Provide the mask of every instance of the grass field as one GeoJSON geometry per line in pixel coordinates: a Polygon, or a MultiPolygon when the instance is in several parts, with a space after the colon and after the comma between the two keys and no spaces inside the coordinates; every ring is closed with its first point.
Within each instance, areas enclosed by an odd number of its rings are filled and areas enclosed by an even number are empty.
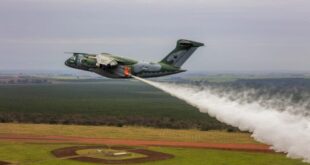
{"type": "MultiPolygon", "coordinates": [[[[22,134],[45,135],[75,136],[84,137],[92,137],[130,139],[151,140],[165,140],[195,142],[224,143],[230,143],[257,144],[257,142],[252,139],[248,133],[232,133],[221,131],[209,131],[187,130],[160,129],[156,128],[132,127],[123,127],[91,126],[59,125],[35,124],[0,124],[0,134],[22,134]]],[[[166,165],[176,164],[185,165],[222,165],[246,165],[250,164],[255,165],[298,165],[305,164],[300,160],[288,159],[284,154],[247,152],[203,149],[182,148],[164,147],[148,147],[148,149],[174,155],[175,158],[167,160],[154,162],[142,163],[144,165],[157,165],[155,164],[166,165]]],[[[51,153],[52,150],[60,148],[79,145],[79,144],[41,143],[11,142],[13,141],[0,140],[0,160],[25,165],[77,165],[90,165],[90,163],[82,163],[77,161],[56,159],[51,153]]]]}
{"type": "MultiPolygon", "coordinates": [[[[202,149],[177,148],[155,147],[150,147],[151,150],[158,151],[175,155],[175,158],[168,160],[154,162],[142,163],[144,165],[169,165],[173,164],[184,165],[227,165],[225,164],[234,165],[278,165],[300,165],[305,164],[299,160],[295,160],[287,158],[284,155],[267,153],[251,153],[247,152],[227,151],[214,150],[202,149]]],[[[0,142],[0,156],[1,160],[9,161],[12,163],[16,163],[24,165],[82,165],[91,165],[91,163],[82,163],[77,161],[67,160],[63,160],[55,158],[50,152],[55,149],[70,146],[69,144],[38,144],[22,143],[4,142],[0,142]]]]}
{"type": "Polygon", "coordinates": [[[169,148],[158,148],[158,147],[154,150],[173,154],[177,157],[175,159],[167,160],[159,163],[144,163],[147,165],[157,164],[166,165],[176,164],[181,165],[221,165],[250,165],[248,164],[255,165],[296,165],[307,164],[302,162],[299,160],[294,160],[286,158],[284,155],[277,154],[255,153],[244,152],[230,151],[210,150],[196,149],[169,148]]]}
{"type": "Polygon", "coordinates": [[[45,135],[75,136],[84,137],[109,138],[128,139],[151,140],[164,140],[177,141],[198,142],[221,143],[230,143],[253,144],[257,144],[257,142],[251,138],[249,133],[231,133],[224,131],[212,131],[186,130],[164,129],[153,128],[139,127],[119,127],[97,126],[87,126],[65,125],[34,124],[22,124],[4,123],[0,123],[0,134],[22,134],[45,135]]]}

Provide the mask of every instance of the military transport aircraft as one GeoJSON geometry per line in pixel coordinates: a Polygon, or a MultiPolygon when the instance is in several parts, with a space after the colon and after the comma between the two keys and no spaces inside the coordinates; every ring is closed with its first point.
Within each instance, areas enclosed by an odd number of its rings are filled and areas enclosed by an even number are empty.
{"type": "Polygon", "coordinates": [[[73,53],[73,56],[66,60],[65,65],[70,67],[87,71],[93,72],[106,77],[113,78],[131,78],[131,74],[132,75],[145,78],[150,77],[156,77],[174,74],[186,71],[180,68],[184,63],[192,54],[197,48],[204,45],[203,43],[182,39],[177,41],[176,48],[163,59],[159,62],[156,63],[152,62],[147,63],[145,62],[139,62],[134,60],[121,57],[106,53],[97,54],[79,53],[73,53]]]}

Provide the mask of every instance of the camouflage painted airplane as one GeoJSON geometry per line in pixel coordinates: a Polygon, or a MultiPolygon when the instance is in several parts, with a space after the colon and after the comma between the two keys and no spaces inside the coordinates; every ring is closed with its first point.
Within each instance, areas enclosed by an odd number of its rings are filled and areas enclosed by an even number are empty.
{"type": "Polygon", "coordinates": [[[139,62],[134,60],[121,57],[113,55],[106,53],[97,54],[79,53],[73,53],[73,56],[67,60],[64,64],[70,67],[87,71],[93,72],[106,77],[113,78],[131,78],[131,74],[132,75],[145,78],[150,77],[156,77],[174,74],[187,71],[180,68],[185,62],[194,52],[197,48],[204,45],[203,43],[187,40],[181,39],[177,41],[176,48],[170,53],[161,61],[156,63],[152,62],[148,63],[144,62],[139,62]]]}

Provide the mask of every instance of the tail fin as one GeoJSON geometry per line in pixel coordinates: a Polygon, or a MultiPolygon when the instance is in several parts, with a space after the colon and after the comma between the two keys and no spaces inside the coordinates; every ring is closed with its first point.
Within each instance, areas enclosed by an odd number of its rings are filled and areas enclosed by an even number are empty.
{"type": "Polygon", "coordinates": [[[181,67],[185,62],[194,52],[197,48],[205,45],[202,43],[193,41],[182,39],[181,39],[177,41],[177,43],[176,48],[164,58],[161,62],[167,64],[177,67],[181,67]]]}

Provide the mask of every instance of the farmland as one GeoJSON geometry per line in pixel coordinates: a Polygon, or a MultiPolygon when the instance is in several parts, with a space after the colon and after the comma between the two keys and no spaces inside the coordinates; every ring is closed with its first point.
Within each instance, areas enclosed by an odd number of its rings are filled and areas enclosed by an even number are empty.
{"type": "Polygon", "coordinates": [[[122,125],[136,125],[165,128],[197,128],[202,130],[217,129],[232,129],[232,128],[215,120],[206,114],[201,113],[195,108],[152,87],[136,81],[113,80],[85,81],[69,80],[67,81],[60,81],[51,84],[31,85],[4,85],[0,86],[0,122],[44,123],[59,124],[108,125],[124,126],[122,125]]]}

